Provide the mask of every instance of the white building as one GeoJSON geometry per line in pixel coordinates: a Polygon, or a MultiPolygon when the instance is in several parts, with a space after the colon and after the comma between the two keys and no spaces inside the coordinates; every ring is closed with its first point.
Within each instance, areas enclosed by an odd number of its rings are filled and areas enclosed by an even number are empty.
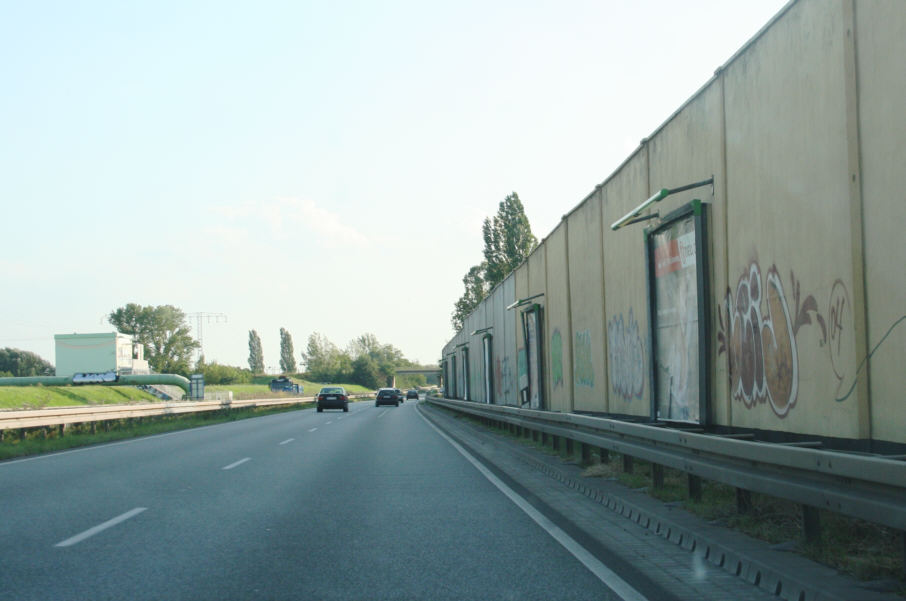
{"type": "Polygon", "coordinates": [[[108,333],[75,334],[62,334],[54,335],[56,376],[71,376],[77,373],[99,373],[114,372],[118,374],[150,374],[148,362],[144,358],[144,347],[140,344],[134,343],[131,336],[115,332],[108,333]]]}

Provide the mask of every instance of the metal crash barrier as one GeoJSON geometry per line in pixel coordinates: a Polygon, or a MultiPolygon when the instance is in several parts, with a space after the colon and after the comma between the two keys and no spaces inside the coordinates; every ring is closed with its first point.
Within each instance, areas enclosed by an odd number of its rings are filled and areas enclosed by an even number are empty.
{"type": "Polygon", "coordinates": [[[780,444],[756,442],[609,419],[566,413],[557,413],[429,397],[428,403],[458,412],[519,427],[644,460],[656,465],[682,471],[693,477],[717,481],[744,491],[752,491],[795,502],[806,507],[819,508],[906,531],[906,461],[865,454],[855,454],[780,444]]]}

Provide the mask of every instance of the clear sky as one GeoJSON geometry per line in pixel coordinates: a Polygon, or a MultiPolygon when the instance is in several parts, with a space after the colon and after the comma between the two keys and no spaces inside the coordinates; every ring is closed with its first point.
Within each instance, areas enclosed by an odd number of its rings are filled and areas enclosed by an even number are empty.
{"type": "Polygon", "coordinates": [[[604,179],[782,7],[785,0],[540,0],[208,1],[0,1],[0,345],[33,351],[54,363],[53,334],[113,331],[105,315],[126,303],[175,305],[188,313],[223,314],[202,323],[206,359],[247,367],[249,329],[262,337],[266,366],[279,365],[279,328],[290,331],[298,357],[313,331],[341,346],[369,331],[420,363],[435,363],[452,332],[449,314],[463,290],[461,277],[482,258],[481,225],[508,193],[517,191],[539,240],[604,179]]]}

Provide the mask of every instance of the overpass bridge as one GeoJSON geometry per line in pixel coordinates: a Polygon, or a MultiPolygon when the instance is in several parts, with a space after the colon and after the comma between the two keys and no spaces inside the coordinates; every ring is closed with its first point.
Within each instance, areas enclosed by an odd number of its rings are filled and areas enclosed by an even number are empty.
{"type": "Polygon", "coordinates": [[[392,386],[396,387],[396,376],[401,375],[424,375],[428,384],[434,384],[441,387],[443,384],[442,370],[439,368],[400,368],[395,370],[392,383],[392,386]]]}

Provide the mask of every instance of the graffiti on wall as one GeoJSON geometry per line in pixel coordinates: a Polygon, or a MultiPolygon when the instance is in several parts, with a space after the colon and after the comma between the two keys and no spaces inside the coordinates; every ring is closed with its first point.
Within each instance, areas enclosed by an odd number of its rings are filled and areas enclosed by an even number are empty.
{"type": "Polygon", "coordinates": [[[575,357],[574,374],[574,380],[577,385],[592,388],[594,387],[594,375],[591,331],[587,329],[580,332],[576,332],[575,336],[574,353],[575,357]]]}
{"type": "Polygon", "coordinates": [[[551,373],[552,387],[556,389],[563,386],[563,357],[562,338],[559,329],[554,329],[550,342],[551,366],[551,373]]]}
{"type": "Polygon", "coordinates": [[[512,387],[512,371],[509,357],[498,357],[495,362],[494,377],[496,398],[505,401],[511,399],[512,387]]]}
{"type": "MultiPolygon", "coordinates": [[[[748,408],[752,408],[758,403],[768,403],[775,414],[783,419],[795,405],[798,397],[799,369],[797,335],[801,327],[815,323],[820,327],[821,333],[819,344],[823,347],[828,341],[828,331],[824,317],[819,312],[817,302],[812,294],[802,297],[799,283],[791,271],[790,278],[792,297],[788,297],[776,266],[772,266],[763,278],[758,262],[752,261],[739,280],[734,294],[728,289],[724,305],[719,312],[718,354],[726,353],[729,359],[730,391],[733,398],[742,402],[748,408]]],[[[838,325],[841,330],[831,333],[831,341],[838,340],[844,329],[841,321],[838,325]]],[[[834,291],[840,291],[835,283],[834,291]]],[[[832,290],[832,303],[835,294],[832,290]]]]}
{"type": "Polygon", "coordinates": [[[832,287],[827,310],[828,322],[828,330],[827,335],[829,352],[833,371],[838,381],[836,396],[839,394],[846,378],[846,369],[842,355],[844,347],[843,341],[845,336],[845,329],[844,324],[851,320],[851,303],[847,289],[844,283],[838,279],[832,287]]]}
{"type": "Polygon", "coordinates": [[[642,398],[646,374],[645,361],[645,347],[640,334],[639,326],[631,308],[624,322],[623,314],[616,315],[607,324],[610,377],[612,392],[627,402],[642,398]]]}

